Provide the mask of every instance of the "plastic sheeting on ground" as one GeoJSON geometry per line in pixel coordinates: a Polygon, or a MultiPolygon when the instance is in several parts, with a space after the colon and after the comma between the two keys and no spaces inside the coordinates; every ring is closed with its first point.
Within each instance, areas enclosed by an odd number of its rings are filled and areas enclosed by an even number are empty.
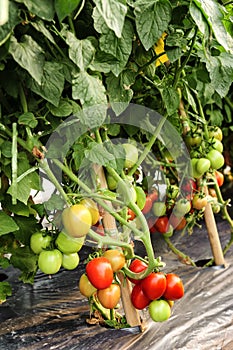
{"type": "MultiPolygon", "coordinates": [[[[165,272],[177,272],[182,278],[185,286],[185,296],[175,302],[171,318],[164,323],[155,323],[146,316],[146,328],[144,332],[140,333],[137,328],[118,330],[106,328],[98,325],[87,325],[86,320],[89,316],[89,307],[86,299],[81,296],[78,289],[78,279],[84,271],[84,261],[89,248],[85,246],[80,253],[81,263],[77,269],[70,272],[62,270],[51,278],[38,272],[33,286],[24,284],[18,281],[16,271],[11,269],[0,272],[6,274],[13,287],[13,295],[5,303],[0,306],[0,350],[16,349],[25,350],[39,350],[48,349],[71,350],[75,349],[82,350],[108,349],[139,350],[233,350],[233,247],[226,254],[226,268],[219,266],[207,268],[189,266],[182,263],[167,247],[163,240],[154,234],[153,243],[156,255],[160,255],[166,263],[165,272]]],[[[190,237],[186,234],[182,237],[177,231],[172,239],[177,248],[189,255],[194,261],[205,261],[212,257],[210,246],[204,222],[202,228],[197,228],[190,237]]],[[[230,230],[227,224],[220,219],[216,222],[223,247],[230,237],[230,230]]],[[[143,254],[142,247],[138,243],[138,252],[143,254]]]]}

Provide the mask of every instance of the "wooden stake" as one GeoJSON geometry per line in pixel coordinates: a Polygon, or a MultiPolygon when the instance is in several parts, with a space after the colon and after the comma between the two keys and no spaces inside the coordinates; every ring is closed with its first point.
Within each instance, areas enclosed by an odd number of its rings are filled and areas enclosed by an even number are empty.
{"type": "MultiPolygon", "coordinates": [[[[117,275],[120,281],[121,295],[122,306],[123,306],[127,322],[131,327],[139,327],[142,331],[142,326],[139,311],[135,309],[131,302],[131,295],[132,287],[130,281],[124,277],[124,276],[120,271],[117,275]]],[[[104,212],[103,219],[103,225],[105,229],[109,232],[110,236],[116,239],[118,233],[115,218],[108,212],[104,212]]],[[[107,188],[107,184],[104,172],[102,166],[94,165],[94,169],[99,181],[101,188],[107,188]]],[[[106,202],[112,210],[112,202],[106,201],[106,202]]]]}
{"type": "MultiPolygon", "coordinates": [[[[212,209],[211,204],[209,203],[208,202],[205,208],[204,216],[207,230],[210,244],[213,256],[215,263],[215,265],[223,265],[225,268],[225,262],[223,253],[220,240],[214,215],[212,209]]],[[[205,191],[205,193],[208,194],[208,190],[206,186],[205,191]]]]}

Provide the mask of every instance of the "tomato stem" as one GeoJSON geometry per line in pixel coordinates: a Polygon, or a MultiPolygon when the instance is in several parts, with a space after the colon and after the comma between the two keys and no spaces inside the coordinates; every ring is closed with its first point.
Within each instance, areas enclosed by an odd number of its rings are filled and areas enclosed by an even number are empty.
{"type": "Polygon", "coordinates": [[[181,260],[187,264],[187,263],[193,266],[196,266],[195,262],[187,255],[182,252],[174,246],[170,239],[164,235],[163,236],[163,237],[169,247],[173,252],[174,253],[180,258],[181,258],[181,260]]]}

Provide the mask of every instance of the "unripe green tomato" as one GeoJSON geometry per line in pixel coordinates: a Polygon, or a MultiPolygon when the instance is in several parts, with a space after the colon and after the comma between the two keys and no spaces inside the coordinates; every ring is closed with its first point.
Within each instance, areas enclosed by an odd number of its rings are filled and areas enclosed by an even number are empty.
{"type": "Polygon", "coordinates": [[[191,161],[191,165],[192,173],[193,177],[197,179],[201,177],[203,175],[197,171],[196,166],[197,163],[199,159],[197,158],[192,158],[191,161]]]}
{"type": "Polygon", "coordinates": [[[207,154],[206,158],[207,157],[211,163],[212,170],[213,169],[219,169],[223,166],[225,161],[223,155],[218,151],[213,149],[207,154]]]}
{"type": "Polygon", "coordinates": [[[88,232],[92,224],[92,216],[90,212],[84,205],[80,204],[76,204],[63,210],[62,217],[62,222],[66,233],[73,237],[80,237],[85,236],[88,232]]]}
{"type": "Polygon", "coordinates": [[[122,144],[122,145],[125,151],[126,157],[125,155],[125,159],[124,168],[132,168],[137,161],[138,159],[138,151],[136,147],[133,144],[127,143],[122,144]]]}
{"type": "Polygon", "coordinates": [[[210,161],[208,160],[210,159],[204,158],[200,158],[196,163],[196,165],[195,165],[197,173],[198,173],[202,175],[208,171],[211,165],[210,161]]]}
{"type": "Polygon", "coordinates": [[[77,253],[82,247],[85,240],[85,236],[77,238],[72,237],[64,232],[62,230],[58,235],[56,240],[55,243],[57,247],[61,252],[66,254],[77,253]]]}
{"type": "Polygon", "coordinates": [[[78,253],[73,253],[69,254],[63,254],[62,257],[62,267],[63,267],[68,270],[72,270],[76,268],[78,265],[80,260],[79,257],[78,253]]]}
{"type": "Polygon", "coordinates": [[[212,144],[211,142],[211,147],[216,150],[220,152],[221,154],[223,151],[223,143],[219,140],[215,138],[214,137],[212,144]]]}
{"type": "Polygon", "coordinates": [[[117,182],[115,180],[112,175],[108,174],[107,174],[106,178],[108,187],[108,189],[112,191],[116,190],[117,186],[117,182]]]}
{"type": "Polygon", "coordinates": [[[154,202],[153,205],[152,209],[153,213],[156,217],[164,216],[166,213],[166,204],[163,202],[154,202]]]}
{"type": "Polygon", "coordinates": [[[41,271],[46,274],[54,274],[58,272],[60,270],[62,262],[62,254],[58,249],[54,249],[52,250],[43,250],[39,255],[38,262],[38,266],[41,271]]]}
{"type": "Polygon", "coordinates": [[[140,210],[142,210],[144,208],[146,201],[146,195],[144,191],[141,186],[137,186],[135,187],[136,195],[136,202],[140,210]]]}
{"type": "Polygon", "coordinates": [[[40,231],[32,234],[30,238],[30,247],[35,254],[40,254],[44,249],[48,248],[51,242],[52,238],[51,236],[46,234],[45,232],[40,231]]]}
{"type": "Polygon", "coordinates": [[[129,181],[125,180],[120,180],[118,183],[117,188],[117,192],[120,196],[120,200],[121,200],[127,205],[131,202],[135,203],[137,198],[137,195],[135,189],[131,183],[129,181]]]}
{"type": "Polygon", "coordinates": [[[158,300],[153,300],[149,305],[149,313],[152,320],[156,322],[162,322],[167,320],[171,315],[171,308],[169,304],[166,300],[160,299],[158,300]]]}

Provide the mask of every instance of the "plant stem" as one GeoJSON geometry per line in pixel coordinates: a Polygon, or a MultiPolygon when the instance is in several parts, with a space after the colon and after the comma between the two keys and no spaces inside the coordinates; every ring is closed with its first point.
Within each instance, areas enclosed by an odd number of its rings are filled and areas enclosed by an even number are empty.
{"type": "Polygon", "coordinates": [[[195,262],[187,255],[182,252],[174,246],[169,238],[165,236],[163,236],[164,239],[169,247],[183,262],[188,263],[193,266],[196,266],[195,262]]]}

